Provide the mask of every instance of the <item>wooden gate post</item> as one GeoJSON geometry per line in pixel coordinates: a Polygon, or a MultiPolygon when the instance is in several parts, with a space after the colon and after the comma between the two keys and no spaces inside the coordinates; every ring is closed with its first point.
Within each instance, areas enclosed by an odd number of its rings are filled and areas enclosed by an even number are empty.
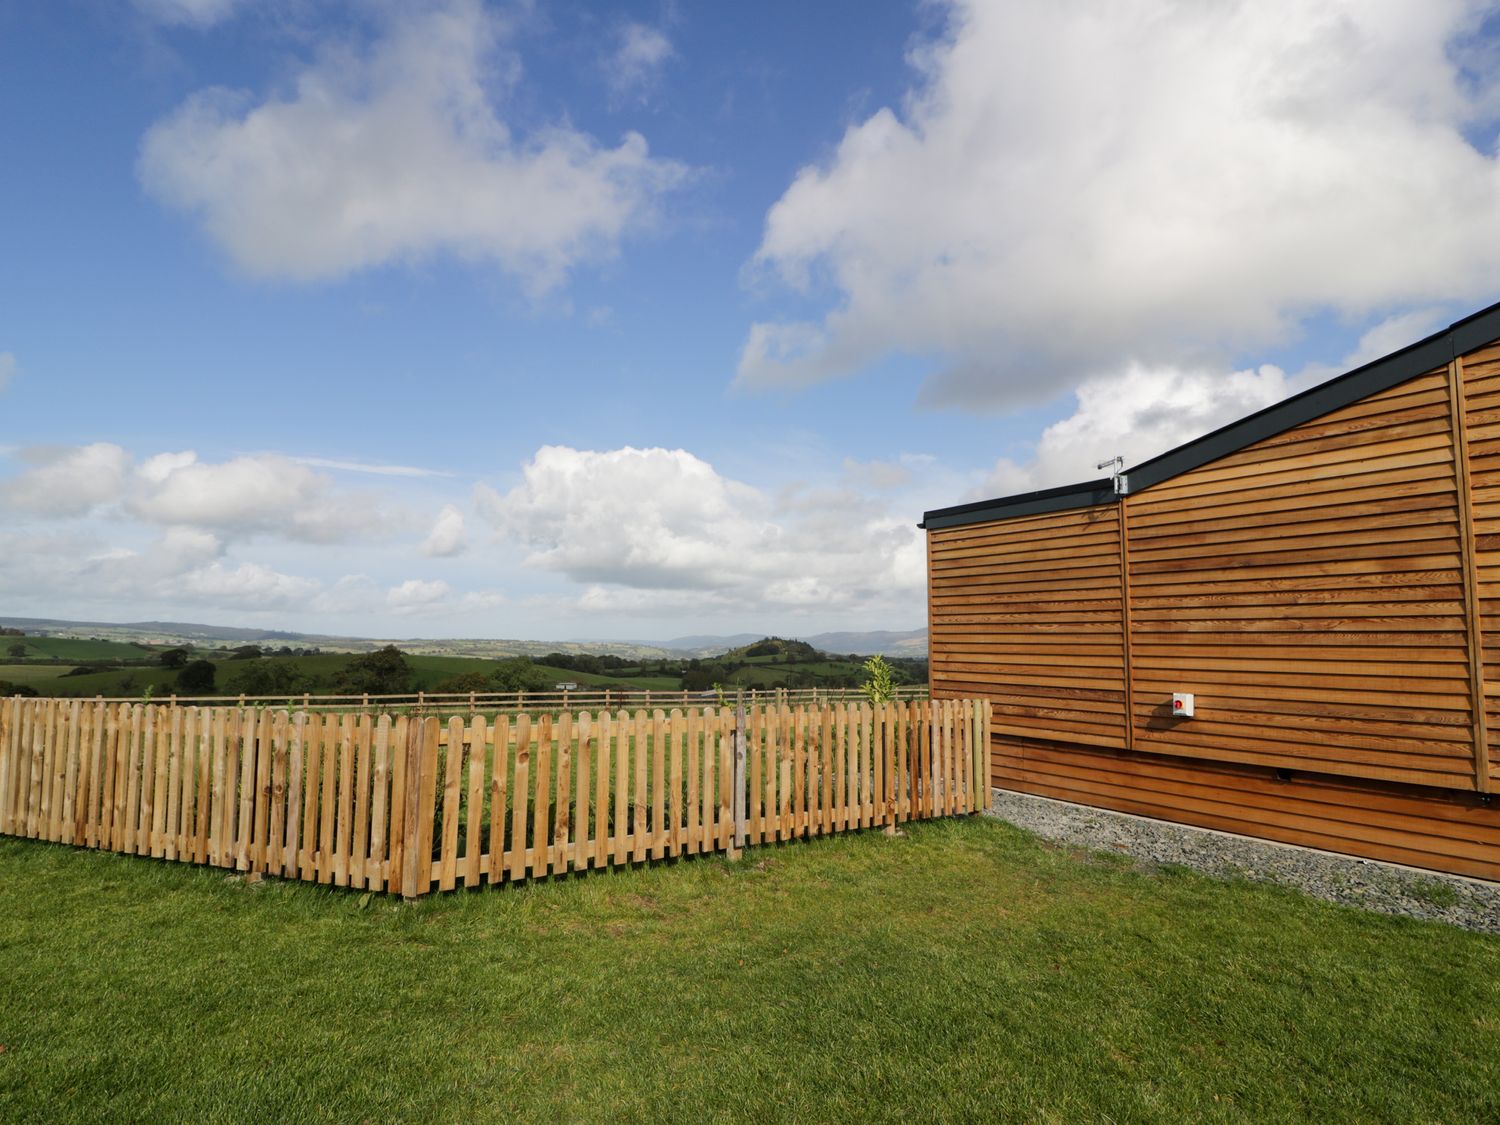
{"type": "Polygon", "coordinates": [[[748,795],[746,789],[746,713],[741,694],[736,705],[735,718],[736,722],[733,743],[733,761],[732,792],[734,831],[732,845],[728,853],[730,859],[738,859],[745,845],[748,795]]]}
{"type": "Polygon", "coordinates": [[[423,752],[426,725],[434,720],[414,717],[409,724],[407,741],[404,750],[406,756],[404,782],[404,816],[402,836],[402,857],[401,892],[404,899],[413,900],[426,894],[430,883],[431,856],[422,856],[421,842],[422,836],[419,806],[423,789],[422,780],[423,752]]]}

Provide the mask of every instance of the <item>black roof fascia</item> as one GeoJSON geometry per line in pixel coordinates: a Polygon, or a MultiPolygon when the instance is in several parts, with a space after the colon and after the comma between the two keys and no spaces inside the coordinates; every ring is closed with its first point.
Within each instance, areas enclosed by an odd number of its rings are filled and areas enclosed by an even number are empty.
{"type": "Polygon", "coordinates": [[[995,500],[980,501],[927,512],[918,527],[928,530],[1091,506],[1117,500],[1111,477],[1098,480],[1032,492],[995,500]]]}
{"type": "MultiPolygon", "coordinates": [[[[1243,418],[1127,470],[1124,474],[1130,493],[1138,492],[1246,447],[1447,364],[1453,358],[1500,339],[1500,302],[1451,324],[1447,329],[1243,418]]],[[[1097,490],[1100,482],[1089,483],[985,501],[928,512],[920,528],[944,527],[1107,502],[1115,498],[1112,491],[1092,501],[1082,497],[1097,490]],[[1074,495],[1075,501],[1046,507],[1026,507],[1045,495],[1074,495]],[[1022,505],[1025,510],[1012,510],[1012,505],[1022,505]]]]}

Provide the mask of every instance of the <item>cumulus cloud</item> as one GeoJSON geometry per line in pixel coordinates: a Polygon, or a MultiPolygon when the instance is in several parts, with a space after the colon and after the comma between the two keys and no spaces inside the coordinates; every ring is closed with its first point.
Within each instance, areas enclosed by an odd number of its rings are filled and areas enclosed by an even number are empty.
{"type": "Polygon", "coordinates": [[[262,564],[224,560],[222,542],[212,534],[188,528],[171,528],[138,549],[102,541],[97,530],[75,526],[62,530],[6,529],[7,552],[0,552],[0,592],[11,604],[56,605],[129,604],[135,608],[189,604],[245,611],[300,608],[320,587],[316,580],[284,574],[262,564]]]}
{"type": "Polygon", "coordinates": [[[384,597],[384,608],[399,615],[437,616],[467,614],[495,608],[505,603],[504,594],[494,590],[456,591],[447,581],[409,579],[387,590],[384,597]]]}
{"type": "Polygon", "coordinates": [[[1089,379],[1075,391],[1074,412],[1044,429],[1030,460],[999,459],[971,499],[1079,482],[1102,475],[1096,465],[1112,456],[1121,455],[1127,468],[1238,420],[1294,394],[1380,358],[1430,334],[1444,320],[1438,310],[1428,308],[1395,315],[1371,327],[1338,364],[1313,363],[1292,374],[1272,365],[1236,371],[1131,365],[1123,372],[1089,379]]]}
{"type": "Polygon", "coordinates": [[[976,494],[991,496],[1079,482],[1101,476],[1097,463],[1119,454],[1128,467],[1279,401],[1289,392],[1289,381],[1282,369],[1266,364],[1258,369],[1228,373],[1133,366],[1123,374],[1086,381],[1076,392],[1076,410],[1070,415],[1044,429],[1032,460],[1023,463],[1001,458],[976,494]]]}
{"type": "Polygon", "coordinates": [[[482,484],[475,490],[479,511],[505,535],[529,547],[529,564],[558,573],[587,587],[577,604],[581,609],[618,612],[680,612],[751,607],[797,611],[877,608],[907,602],[922,585],[925,573],[921,539],[907,516],[893,516],[852,489],[792,490],[776,496],[719,474],[711,465],[685,450],[625,448],[601,452],[547,445],[524,466],[522,482],[504,494],[482,484]]]}
{"type": "Polygon", "coordinates": [[[753,325],[736,376],[743,387],[800,386],[851,373],[891,353],[921,356],[937,365],[922,394],[928,403],[993,409],[1048,396],[1111,371],[1226,370],[1229,357],[1292,338],[1309,315],[1327,313],[1359,320],[1416,305],[1491,299],[1500,262],[1500,166],[1493,151],[1469,143],[1495,121],[1495,63],[1462,51],[1483,7],[1469,0],[1174,3],[1168,0],[1092,5],[1033,0],[1001,4],[951,0],[947,33],[913,52],[920,80],[900,109],[883,108],[849,129],[825,163],[803,169],[769,213],[754,265],[814,299],[833,298],[827,313],[753,325]]]}
{"type": "Polygon", "coordinates": [[[231,17],[240,5],[240,0],[134,0],[135,7],[153,21],[168,25],[179,25],[202,29],[212,26],[231,17]]]}
{"type": "Polygon", "coordinates": [[[174,580],[174,593],[191,600],[221,607],[268,609],[300,609],[319,588],[319,583],[314,580],[281,573],[263,565],[251,562],[230,566],[218,561],[188,572],[174,580]]]}
{"type": "Polygon", "coordinates": [[[410,579],[389,590],[386,597],[387,604],[393,609],[402,610],[418,609],[446,599],[452,594],[452,588],[447,582],[440,580],[427,581],[415,579],[410,579]]]}
{"type": "Polygon", "coordinates": [[[431,9],[390,8],[383,34],[365,51],[332,45],[296,75],[289,88],[256,101],[245,93],[213,88],[196,94],[145,134],[138,171],[146,190],[161,202],[192,212],[237,266],[251,275],[309,281],[341,277],[357,270],[443,253],[500,266],[537,293],[558,285],[575,265],[615,254],[621,239],[650,220],[658,196],[684,178],[682,165],[651,156],[644,137],[630,132],[613,148],[563,124],[518,137],[496,111],[491,89],[514,80],[520,65],[503,50],[504,27],[478,0],[457,0],[431,9]]]}
{"type": "Polygon", "coordinates": [[[463,553],[467,547],[465,520],[461,510],[450,504],[443,507],[421,549],[422,553],[430,557],[452,557],[463,553]]]}
{"type": "Polygon", "coordinates": [[[607,61],[604,72],[612,94],[618,99],[644,95],[655,85],[662,67],[674,52],[670,39],[661,30],[635,22],[629,22],[620,29],[616,49],[607,61]]]}
{"type": "Polygon", "coordinates": [[[0,352],[0,390],[4,390],[15,375],[18,369],[18,363],[13,353],[7,352],[0,352]]]}
{"type": "Polygon", "coordinates": [[[318,544],[380,537],[405,528],[409,518],[402,508],[379,495],[337,488],[330,477],[278,454],[247,455],[216,463],[201,461],[193,451],[158,453],[136,463],[126,450],[110,442],[83,446],[28,448],[19,453],[24,471],[0,481],[0,508],[47,517],[77,517],[103,508],[156,526],[196,528],[232,537],[263,535],[318,544]]]}
{"type": "Polygon", "coordinates": [[[19,459],[29,467],[20,474],[0,482],[0,505],[21,511],[51,517],[63,517],[81,515],[101,504],[118,499],[124,489],[131,463],[131,457],[118,445],[100,442],[78,447],[34,447],[20,451],[19,459]]]}

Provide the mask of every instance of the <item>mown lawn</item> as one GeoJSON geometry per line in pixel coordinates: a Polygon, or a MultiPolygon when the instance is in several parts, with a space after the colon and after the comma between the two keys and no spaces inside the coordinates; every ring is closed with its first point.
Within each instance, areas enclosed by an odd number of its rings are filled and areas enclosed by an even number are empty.
{"type": "Polygon", "coordinates": [[[1276,887],[1218,882],[1179,870],[1141,872],[1118,858],[1057,849],[991,820],[913,825],[903,839],[867,834],[751,850],[737,865],[718,858],[429,899],[415,906],[297,884],[242,882],[215,871],[4,839],[0,852],[0,1120],[823,1120],[1500,1120],[1500,939],[1325,904],[1276,887]]]}

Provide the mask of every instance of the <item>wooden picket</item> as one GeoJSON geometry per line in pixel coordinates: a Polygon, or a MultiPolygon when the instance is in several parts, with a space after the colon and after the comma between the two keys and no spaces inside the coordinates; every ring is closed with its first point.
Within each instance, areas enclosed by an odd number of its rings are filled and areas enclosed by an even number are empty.
{"type": "Polygon", "coordinates": [[[13,697],[0,701],[0,834],[418,897],[429,892],[704,853],[933,817],[967,814],[988,805],[989,701],[955,700],[682,708],[458,717],[322,712],[13,697]]]}

